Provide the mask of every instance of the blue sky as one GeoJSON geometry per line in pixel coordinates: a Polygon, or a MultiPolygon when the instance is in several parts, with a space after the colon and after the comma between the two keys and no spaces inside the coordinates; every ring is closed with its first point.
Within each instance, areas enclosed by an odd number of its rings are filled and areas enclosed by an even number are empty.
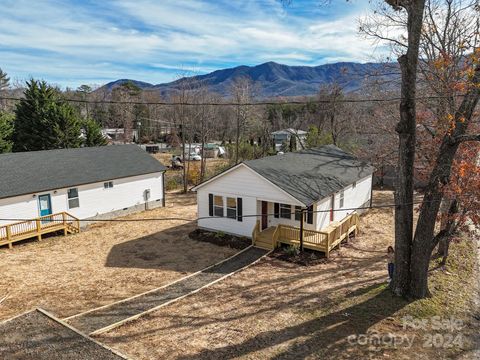
{"type": "Polygon", "coordinates": [[[371,42],[357,36],[357,19],[369,12],[369,0],[332,0],[330,6],[322,6],[323,0],[293,0],[287,8],[277,0],[109,0],[98,1],[38,0],[1,0],[2,10],[0,25],[0,67],[16,80],[24,80],[30,77],[40,78],[61,86],[77,87],[82,84],[101,84],[121,78],[129,78],[154,83],[168,82],[185,73],[205,73],[218,69],[240,65],[255,65],[269,60],[291,65],[316,65],[339,61],[372,61],[381,53],[371,42]]]}

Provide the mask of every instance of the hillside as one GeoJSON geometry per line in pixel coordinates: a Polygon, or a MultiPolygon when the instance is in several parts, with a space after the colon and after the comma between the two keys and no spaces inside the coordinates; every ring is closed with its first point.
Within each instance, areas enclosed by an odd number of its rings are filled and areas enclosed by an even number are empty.
{"type": "MultiPolygon", "coordinates": [[[[250,77],[258,87],[259,97],[295,96],[312,95],[318,92],[321,85],[336,83],[342,86],[346,92],[356,91],[362,88],[367,81],[374,79],[378,81],[395,80],[399,76],[391,68],[396,68],[396,64],[374,63],[357,63],[347,62],[328,64],[311,67],[307,66],[291,66],[270,62],[255,66],[241,66],[219,70],[203,75],[195,76],[191,78],[184,78],[168,83],[154,85],[148,83],[132,80],[139,87],[146,90],[156,90],[167,97],[178,89],[184,81],[189,81],[193,79],[208,86],[210,91],[218,93],[226,97],[229,97],[229,88],[234,80],[241,77],[250,77]]],[[[122,79],[107,84],[103,87],[110,90],[130,80],[122,79]]]]}

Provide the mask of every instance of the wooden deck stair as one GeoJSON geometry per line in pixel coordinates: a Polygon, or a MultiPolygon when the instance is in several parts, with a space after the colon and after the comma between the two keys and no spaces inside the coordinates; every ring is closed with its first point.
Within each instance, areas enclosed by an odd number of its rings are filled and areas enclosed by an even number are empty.
{"type": "Polygon", "coordinates": [[[274,244],[273,237],[275,230],[276,232],[276,227],[270,227],[257,234],[256,238],[255,236],[254,246],[257,247],[264,249],[270,250],[274,249],[274,244]]]}
{"type": "Polygon", "coordinates": [[[67,212],[61,212],[19,222],[6,225],[0,226],[0,246],[7,245],[11,248],[13,243],[19,241],[32,238],[42,239],[42,235],[59,231],[63,231],[64,235],[76,233],[80,232],[80,220],[67,212]]]}

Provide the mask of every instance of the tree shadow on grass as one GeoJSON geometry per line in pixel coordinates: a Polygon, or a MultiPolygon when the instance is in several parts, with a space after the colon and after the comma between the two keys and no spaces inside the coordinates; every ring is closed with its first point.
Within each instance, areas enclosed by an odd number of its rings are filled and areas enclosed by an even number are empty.
{"type": "Polygon", "coordinates": [[[187,272],[196,271],[211,264],[221,260],[221,255],[215,255],[216,246],[211,244],[195,241],[189,238],[188,234],[195,229],[196,225],[194,221],[166,229],[159,232],[135,239],[114,245],[107,256],[106,267],[126,268],[149,269],[160,269],[171,270],[181,272],[187,272]]]}
{"type": "MultiPolygon", "coordinates": [[[[311,319],[295,325],[278,330],[265,331],[239,344],[234,344],[215,349],[209,349],[192,356],[186,356],[179,358],[184,360],[199,359],[225,359],[242,356],[246,356],[276,346],[280,349],[273,358],[278,359],[293,359],[311,357],[326,359],[335,359],[344,357],[346,351],[355,351],[355,358],[364,358],[368,352],[368,348],[360,346],[348,341],[350,335],[366,334],[370,327],[393,314],[409,303],[405,300],[394,297],[388,289],[383,289],[374,296],[369,298],[362,302],[354,304],[349,307],[324,315],[317,316],[313,315],[311,319]]],[[[361,291],[366,293],[379,285],[373,285],[361,291]]]]}

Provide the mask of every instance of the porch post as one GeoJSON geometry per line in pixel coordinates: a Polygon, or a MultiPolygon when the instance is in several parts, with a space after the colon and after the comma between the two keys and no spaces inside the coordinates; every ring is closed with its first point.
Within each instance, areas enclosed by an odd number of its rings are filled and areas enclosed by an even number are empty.
{"type": "Polygon", "coordinates": [[[304,227],[304,223],[305,209],[302,208],[301,211],[300,228],[300,251],[303,252],[304,248],[304,227]]]}

